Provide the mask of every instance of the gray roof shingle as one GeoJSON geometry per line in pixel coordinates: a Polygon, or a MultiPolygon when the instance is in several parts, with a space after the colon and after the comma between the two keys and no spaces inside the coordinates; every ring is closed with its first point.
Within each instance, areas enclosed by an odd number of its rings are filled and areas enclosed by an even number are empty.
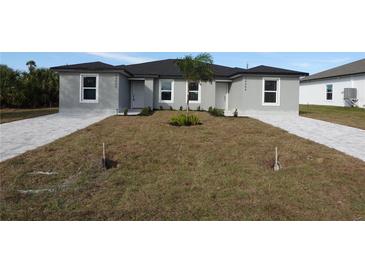
{"type": "Polygon", "coordinates": [[[362,59],[357,61],[340,66],[321,72],[314,74],[311,75],[301,80],[301,82],[303,82],[317,80],[335,77],[345,76],[358,74],[365,73],[365,59],[362,59]]]}
{"type": "Polygon", "coordinates": [[[89,63],[84,63],[76,64],[66,65],[51,67],[52,70],[96,70],[114,70],[116,69],[115,66],[101,62],[87,62],[89,63]]]}
{"type": "Polygon", "coordinates": [[[246,70],[246,73],[261,74],[283,75],[292,75],[307,76],[308,74],[308,73],[297,71],[273,67],[261,65],[246,70]]]}
{"type": "MultiPolygon", "coordinates": [[[[115,66],[100,62],[95,62],[76,64],[52,67],[51,69],[57,71],[74,70],[97,71],[122,70],[134,77],[150,76],[167,77],[181,77],[183,76],[179,68],[176,63],[176,59],[168,59],[142,63],[138,64],[124,65],[115,66]]],[[[266,66],[259,66],[249,69],[245,69],[237,67],[229,67],[220,65],[212,64],[212,67],[215,77],[220,78],[228,78],[233,76],[247,73],[248,74],[261,74],[284,75],[297,75],[299,76],[308,75],[307,73],[272,67],[266,66]]]]}
{"type": "MultiPolygon", "coordinates": [[[[176,59],[165,59],[167,60],[162,60],[143,63],[137,64],[125,65],[124,68],[135,76],[148,75],[169,76],[173,76],[182,77],[182,73],[176,63],[176,59]]],[[[227,77],[237,72],[237,68],[233,68],[225,66],[217,65],[213,64],[212,67],[215,76],[227,77]]],[[[121,67],[120,65],[116,67],[121,67]]]]}

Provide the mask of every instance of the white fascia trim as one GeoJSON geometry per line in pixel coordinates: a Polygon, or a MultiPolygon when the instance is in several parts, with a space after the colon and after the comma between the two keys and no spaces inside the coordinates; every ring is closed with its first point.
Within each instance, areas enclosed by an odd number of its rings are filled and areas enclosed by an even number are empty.
{"type": "MultiPolygon", "coordinates": [[[[265,106],[280,106],[280,78],[263,77],[262,80],[262,105],[265,106]],[[264,98],[265,90],[265,81],[267,80],[273,80],[277,81],[276,99],[276,102],[274,103],[267,103],[264,101],[265,97],[264,98]]],[[[273,91],[266,91],[269,92],[275,92],[273,91]]]]}
{"type": "Polygon", "coordinates": [[[80,74],[80,92],[79,90],[80,98],[80,103],[98,103],[99,93],[99,74],[87,74],[84,73],[80,74]],[[94,100],[87,100],[83,99],[83,90],[86,89],[93,89],[91,88],[84,88],[83,85],[83,78],[85,77],[96,77],[96,88],[95,86],[96,92],[96,99],[94,100]]]}
{"type": "MultiPolygon", "coordinates": [[[[189,100],[189,104],[191,103],[196,104],[200,104],[201,102],[201,81],[199,81],[198,85],[198,89],[197,91],[193,91],[193,92],[197,92],[198,94],[198,101],[195,101],[189,100]]],[[[190,81],[186,81],[186,103],[188,99],[188,82],[190,81]]]]}
{"type": "Polygon", "coordinates": [[[138,81],[141,80],[145,80],[145,78],[128,78],[128,80],[134,80],[138,81]]]}
{"type": "Polygon", "coordinates": [[[229,83],[233,81],[231,80],[215,80],[215,82],[221,82],[225,83],[228,82],[229,83]]]}
{"type": "Polygon", "coordinates": [[[172,79],[159,79],[159,103],[174,103],[174,80],[172,79]],[[164,80],[171,81],[171,100],[162,100],[162,92],[165,91],[163,92],[168,92],[169,90],[161,90],[161,81],[163,81],[164,80]]]}

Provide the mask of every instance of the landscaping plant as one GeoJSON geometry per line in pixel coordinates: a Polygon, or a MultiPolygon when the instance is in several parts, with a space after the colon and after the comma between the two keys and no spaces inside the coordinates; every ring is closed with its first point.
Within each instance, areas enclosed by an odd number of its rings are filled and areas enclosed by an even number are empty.
{"type": "Polygon", "coordinates": [[[216,116],[224,116],[224,110],[210,107],[208,111],[211,115],[216,116]]]}
{"type": "Polygon", "coordinates": [[[153,111],[151,107],[150,106],[148,107],[143,108],[140,114],[140,116],[148,116],[153,114],[153,111]]]}
{"type": "Polygon", "coordinates": [[[197,115],[189,114],[179,114],[179,115],[172,117],[170,121],[170,124],[174,126],[187,126],[200,125],[201,123],[199,117],[195,116],[197,115]]]}

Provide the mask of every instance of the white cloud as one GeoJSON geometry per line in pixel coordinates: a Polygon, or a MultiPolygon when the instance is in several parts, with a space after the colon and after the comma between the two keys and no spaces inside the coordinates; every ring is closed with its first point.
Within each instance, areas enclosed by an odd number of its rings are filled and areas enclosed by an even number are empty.
{"type": "Polygon", "coordinates": [[[99,52],[89,52],[86,54],[88,54],[101,57],[104,58],[115,60],[122,62],[125,64],[140,63],[152,61],[156,60],[151,58],[145,57],[141,57],[133,56],[129,54],[125,53],[119,53],[99,52]]]}

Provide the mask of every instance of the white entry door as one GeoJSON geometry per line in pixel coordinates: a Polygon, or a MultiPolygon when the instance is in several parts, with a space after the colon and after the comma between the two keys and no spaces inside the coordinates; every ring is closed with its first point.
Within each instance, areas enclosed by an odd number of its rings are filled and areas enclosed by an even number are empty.
{"type": "Polygon", "coordinates": [[[216,108],[221,109],[226,109],[227,102],[228,84],[229,83],[217,82],[216,85],[216,108]]]}
{"type": "Polygon", "coordinates": [[[145,86],[144,81],[133,81],[131,87],[131,108],[143,108],[144,106],[144,96],[145,86]]]}

